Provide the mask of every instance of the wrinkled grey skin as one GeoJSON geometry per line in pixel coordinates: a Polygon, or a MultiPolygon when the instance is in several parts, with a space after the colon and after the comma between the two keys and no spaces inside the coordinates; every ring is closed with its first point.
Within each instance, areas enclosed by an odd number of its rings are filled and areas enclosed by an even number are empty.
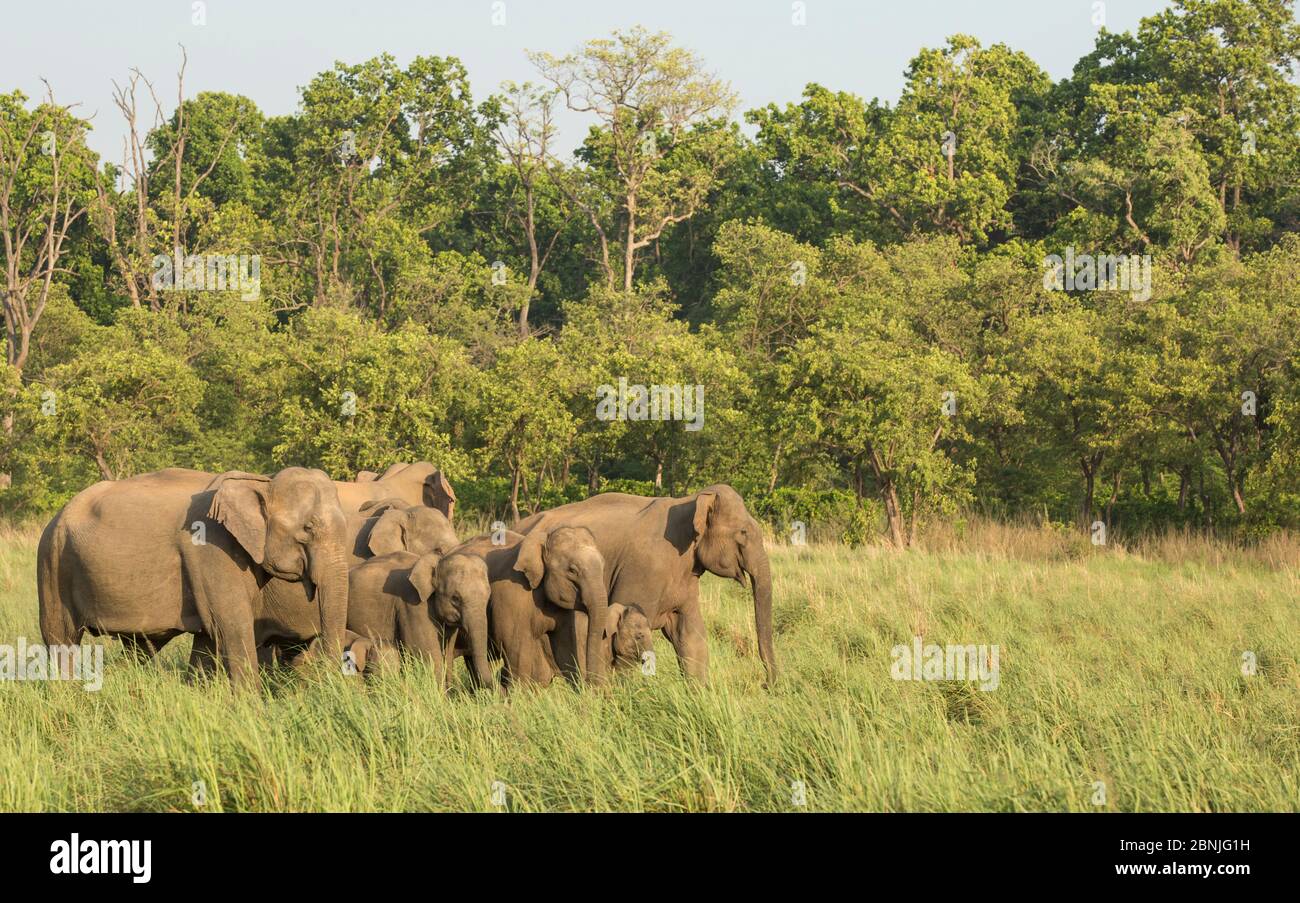
{"type": "MultiPolygon", "coordinates": [[[[557,614],[580,609],[590,615],[588,622],[596,626],[594,667],[578,670],[595,683],[604,678],[606,656],[601,652],[607,604],[603,577],[604,565],[591,534],[584,529],[563,528],[549,533],[540,531],[529,537],[505,531],[500,535],[487,534],[467,541],[452,555],[472,555],[485,562],[492,589],[488,608],[492,651],[503,659],[502,683],[507,686],[515,683],[548,684],[558,672],[551,650],[549,633],[555,629],[557,614]]],[[[440,589],[439,605],[445,592],[440,589]]]]}
{"type": "Polygon", "coordinates": [[[321,471],[293,467],[270,477],[234,472],[218,475],[173,468],[124,480],[100,482],[76,496],[46,527],[38,548],[38,592],[42,635],[47,644],[76,644],[84,633],[122,637],[128,646],[148,656],[182,633],[196,634],[194,663],[201,667],[220,660],[236,685],[256,680],[258,646],[321,640],[325,650],[341,650],[347,611],[346,523],[333,482],[321,471]],[[272,578],[296,589],[288,605],[259,591],[272,578]]]}
{"type": "MultiPolygon", "coordinates": [[[[761,529],[748,512],[738,492],[722,483],[683,498],[650,498],[611,492],[530,516],[515,527],[526,535],[563,526],[588,527],[604,559],[609,604],[639,607],[654,629],[660,629],[673,646],[683,671],[688,677],[703,682],[708,678],[708,649],[699,600],[699,577],[706,571],[744,584],[748,576],[753,593],[758,651],[765,666],[769,685],[775,682],[777,673],[772,640],[771,577],[761,529]]],[[[553,652],[564,671],[581,667],[575,646],[584,630],[581,611],[571,615],[564,615],[552,636],[553,652]]]]}
{"type": "Polygon", "coordinates": [[[348,647],[359,671],[394,667],[402,654],[423,658],[435,665],[445,688],[456,657],[465,654],[474,662],[471,672],[477,685],[492,685],[486,643],[487,573],[482,561],[464,556],[458,560],[431,552],[420,555],[398,551],[367,560],[350,570],[348,628],[351,643],[348,647]],[[438,618],[431,603],[440,570],[445,578],[457,580],[456,610],[450,617],[438,618]],[[483,622],[479,631],[484,638],[482,649],[471,648],[463,624],[478,625],[476,618],[483,622]]]}

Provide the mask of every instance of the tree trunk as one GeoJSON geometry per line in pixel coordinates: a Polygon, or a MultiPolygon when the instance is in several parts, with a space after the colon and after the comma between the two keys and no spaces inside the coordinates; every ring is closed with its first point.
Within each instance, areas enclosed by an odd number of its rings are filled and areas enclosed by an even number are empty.
{"type": "Polygon", "coordinates": [[[117,479],[100,451],[96,450],[94,457],[98,468],[104,480],[112,481],[117,479]]]}
{"type": "Polygon", "coordinates": [[[770,470],[770,477],[768,491],[770,494],[775,488],[778,476],[779,463],[783,447],[783,442],[778,441],[773,457],[770,470]]]}
{"type": "Polygon", "coordinates": [[[1240,476],[1236,467],[1237,458],[1234,439],[1232,448],[1226,447],[1220,442],[1218,450],[1224,467],[1225,477],[1227,485],[1239,515],[1244,515],[1246,511],[1240,476]]]}
{"type": "Polygon", "coordinates": [[[510,502],[512,521],[516,523],[520,520],[518,501],[521,474],[519,468],[513,469],[511,496],[510,502]]]}
{"type": "Polygon", "coordinates": [[[912,506],[908,542],[909,546],[915,546],[917,541],[920,504],[919,503],[920,490],[914,490],[912,501],[912,506]]]}
{"type": "Polygon", "coordinates": [[[636,197],[633,193],[626,196],[626,205],[627,223],[624,256],[624,291],[632,292],[634,271],[635,251],[636,209],[636,197]]]}
{"type": "Polygon", "coordinates": [[[893,545],[898,549],[905,549],[907,545],[903,531],[904,525],[895,485],[890,479],[882,490],[882,496],[885,503],[888,525],[893,545]]]}
{"type": "Polygon", "coordinates": [[[1105,514],[1105,524],[1108,534],[1112,527],[1112,517],[1114,505],[1120,490],[1121,478],[1121,471],[1117,469],[1114,474],[1112,484],[1112,490],[1111,495],[1107,502],[1105,514]]]}
{"type": "Polygon", "coordinates": [[[1198,475],[1198,494],[1202,508],[1202,517],[1204,530],[1208,531],[1212,528],[1213,524],[1212,512],[1207,492],[1205,486],[1204,469],[1202,468],[1198,475]]]}
{"type": "Polygon", "coordinates": [[[1081,516],[1082,524],[1085,529],[1090,529],[1093,520],[1095,508],[1095,477],[1103,457],[1102,453],[1098,452],[1089,457],[1080,458],[1079,462],[1084,478],[1084,492],[1081,507],[1081,516]]]}
{"type": "Polygon", "coordinates": [[[526,230],[530,256],[530,268],[528,284],[529,292],[523,301],[519,317],[519,335],[521,339],[527,338],[529,331],[528,321],[530,302],[540,274],[540,257],[536,234],[534,193],[530,183],[527,188],[526,208],[526,230]]]}

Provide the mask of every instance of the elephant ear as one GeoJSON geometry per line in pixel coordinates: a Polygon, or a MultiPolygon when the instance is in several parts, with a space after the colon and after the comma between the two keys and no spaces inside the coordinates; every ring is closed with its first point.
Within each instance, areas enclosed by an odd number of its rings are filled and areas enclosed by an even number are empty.
{"type": "Polygon", "coordinates": [[[359,512],[370,516],[378,515],[383,513],[388,509],[393,508],[404,509],[408,506],[406,501],[398,497],[388,497],[381,499],[375,499],[369,500],[361,504],[359,508],[359,512]]]}
{"type": "Polygon", "coordinates": [[[420,557],[411,568],[409,576],[409,581],[415,589],[421,603],[427,603],[433,594],[436,569],[441,557],[437,552],[429,552],[420,557]]]}
{"type": "Polygon", "coordinates": [[[368,547],[373,555],[378,556],[405,550],[406,546],[405,530],[407,519],[406,511],[395,508],[389,508],[373,523],[368,540],[368,547]]]}
{"type": "Polygon", "coordinates": [[[266,503],[270,480],[268,476],[233,471],[220,474],[207,488],[214,491],[207,516],[221,524],[239,543],[257,565],[263,564],[266,535],[266,503]]]}
{"type": "Polygon", "coordinates": [[[425,505],[439,511],[451,522],[457,498],[451,485],[440,469],[425,479],[423,496],[425,505]]]}
{"type": "Polygon", "coordinates": [[[610,603],[607,608],[605,623],[602,639],[609,640],[618,630],[620,620],[625,610],[625,606],[618,603],[610,603]]]}
{"type": "Polygon", "coordinates": [[[695,510],[693,520],[693,526],[696,538],[702,537],[707,529],[708,518],[717,500],[717,493],[710,491],[703,491],[697,494],[695,510]]]}
{"type": "Polygon", "coordinates": [[[543,558],[543,551],[548,535],[547,531],[535,530],[530,533],[520,542],[514,570],[524,575],[530,588],[535,589],[541,585],[545,570],[543,558]]]}
{"type": "Polygon", "coordinates": [[[354,482],[361,483],[374,481],[379,478],[376,472],[368,470],[361,470],[357,472],[354,482]]]}

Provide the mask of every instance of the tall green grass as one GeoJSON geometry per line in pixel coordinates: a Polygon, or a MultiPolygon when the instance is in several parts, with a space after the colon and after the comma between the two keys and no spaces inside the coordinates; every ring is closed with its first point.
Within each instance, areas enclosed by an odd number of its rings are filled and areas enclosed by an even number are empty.
{"type": "MultiPolygon", "coordinates": [[[[0,683],[0,810],[493,810],[492,784],[502,783],[508,810],[794,810],[792,783],[802,782],[808,810],[1191,811],[1300,809],[1300,556],[1286,542],[1247,551],[1178,536],[1127,549],[1090,547],[1086,540],[1029,529],[987,526],[963,536],[935,535],[927,551],[773,546],[779,686],[763,689],[748,598],[735,584],[706,576],[702,584],[712,659],[712,683],[703,689],[683,683],[667,642],[657,640],[657,674],[623,673],[606,689],[578,691],[561,684],[500,699],[457,687],[449,698],[436,693],[432,674],[417,667],[377,681],[326,674],[272,680],[263,693],[233,693],[225,683],[191,687],[184,678],[188,641],[178,641],[153,664],[136,665],[111,641],[100,693],[61,683],[0,683]],[[985,693],[966,683],[894,681],[889,650],[915,635],[930,643],[999,644],[1000,687],[985,693]],[[1249,650],[1259,663],[1255,676],[1242,675],[1242,655],[1249,650]],[[193,786],[203,781],[205,804],[194,805],[193,786]],[[1106,804],[1094,804],[1097,781],[1105,783],[1106,804]]],[[[0,530],[0,642],[39,638],[33,577],[36,531],[0,530]]]]}

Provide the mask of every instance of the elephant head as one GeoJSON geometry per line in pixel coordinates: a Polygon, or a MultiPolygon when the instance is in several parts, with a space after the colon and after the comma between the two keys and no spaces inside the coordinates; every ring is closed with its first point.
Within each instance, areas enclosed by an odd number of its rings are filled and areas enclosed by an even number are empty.
{"type": "Polygon", "coordinates": [[[419,486],[420,504],[441,512],[450,523],[454,516],[454,509],[457,498],[453,488],[442,471],[430,462],[400,462],[389,467],[377,480],[405,487],[419,486]]]}
{"type": "Polygon", "coordinates": [[[637,605],[625,606],[616,603],[608,606],[606,618],[605,640],[611,644],[612,658],[616,664],[629,664],[640,662],[644,653],[653,647],[653,637],[650,622],[642,610],[637,605]]]}
{"type": "Polygon", "coordinates": [[[580,602],[588,614],[586,649],[588,679],[598,683],[605,675],[605,659],[602,640],[607,616],[608,595],[604,572],[604,560],[590,531],[584,527],[563,526],[550,531],[536,530],[526,535],[520,543],[515,570],[523,574],[530,588],[541,587],[548,601],[561,608],[574,609],[580,602]]]}
{"type": "Polygon", "coordinates": [[[409,507],[400,499],[390,498],[364,503],[360,509],[361,514],[378,515],[370,530],[367,546],[372,555],[378,556],[404,550],[419,555],[431,551],[443,556],[459,545],[459,541],[447,517],[439,511],[429,507],[409,507]]]}
{"type": "Polygon", "coordinates": [[[771,576],[761,528],[748,512],[740,495],[728,485],[718,484],[696,493],[693,526],[695,537],[695,559],[697,567],[719,576],[735,580],[744,588],[744,577],[748,575],[752,587],[759,656],[765,666],[769,683],[775,682],[777,674],[773,645],[771,576]]]}
{"type": "Polygon", "coordinates": [[[290,466],[271,477],[240,472],[226,472],[216,477],[207,487],[213,494],[207,516],[224,526],[258,567],[275,578],[308,583],[313,589],[319,609],[323,646],[330,656],[341,650],[347,615],[348,571],[346,552],[348,532],[335,485],[323,471],[290,466]]]}
{"type": "Polygon", "coordinates": [[[491,589],[487,566],[481,557],[465,552],[457,552],[444,556],[431,551],[421,556],[411,568],[409,579],[422,603],[429,604],[432,616],[449,628],[463,630],[470,645],[471,666],[477,685],[490,688],[494,681],[488,658],[488,607],[491,589]]]}

